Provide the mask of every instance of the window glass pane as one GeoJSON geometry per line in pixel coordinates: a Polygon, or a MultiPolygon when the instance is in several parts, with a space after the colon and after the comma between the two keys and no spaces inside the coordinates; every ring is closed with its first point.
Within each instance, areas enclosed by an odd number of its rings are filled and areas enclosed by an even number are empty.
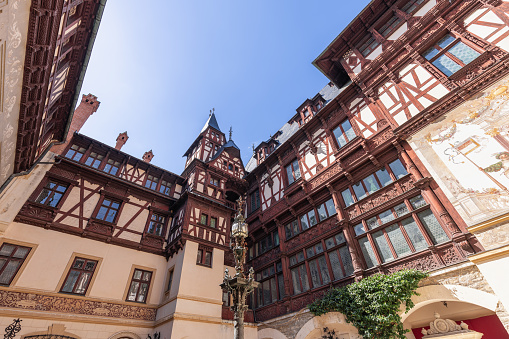
{"type": "Polygon", "coordinates": [[[329,249],[335,246],[334,240],[332,237],[325,240],[325,242],[326,248],[329,249]]]}
{"type": "Polygon", "coordinates": [[[419,251],[427,248],[429,246],[428,245],[423,235],[418,226],[412,217],[406,219],[401,222],[406,232],[416,251],[419,251]]]}
{"type": "Polygon", "coordinates": [[[442,48],[445,48],[455,40],[451,35],[447,34],[442,39],[438,41],[437,45],[442,48]]]}
{"type": "Polygon", "coordinates": [[[354,271],[350,253],[347,246],[344,246],[339,248],[340,256],[345,270],[346,276],[352,275],[354,271]]]}
{"type": "Polygon", "coordinates": [[[310,288],[305,265],[300,265],[302,266],[299,266],[300,277],[301,277],[303,291],[307,291],[310,288]]]}
{"type": "Polygon", "coordinates": [[[91,275],[91,273],[82,273],[81,276],[80,276],[75,289],[75,293],[79,294],[83,294],[85,293],[88,282],[91,275]]]}
{"type": "Polygon", "coordinates": [[[367,177],[363,179],[364,185],[365,183],[366,188],[370,194],[377,191],[379,188],[379,186],[373,174],[372,174],[367,177]]]}
{"type": "Polygon", "coordinates": [[[284,279],[283,275],[278,275],[278,281],[279,297],[280,299],[284,298],[285,294],[284,281],[284,279]]]}
{"type": "Polygon", "coordinates": [[[309,227],[307,219],[307,215],[306,214],[302,216],[301,217],[300,219],[302,230],[308,229],[309,227]]]}
{"type": "MultiPolygon", "coordinates": [[[[7,285],[10,283],[15,274],[22,262],[23,261],[14,260],[12,260],[8,262],[0,276],[0,284],[7,285]]],[[[2,268],[3,264],[1,267],[0,268],[2,268]]]]}
{"type": "Polygon", "coordinates": [[[291,269],[292,279],[293,284],[294,294],[297,294],[302,292],[300,285],[300,283],[298,267],[296,268],[291,269]]]}
{"type": "Polygon", "coordinates": [[[73,290],[74,285],[77,280],[80,273],[79,271],[71,270],[62,289],[63,292],[72,292],[73,290]]]}
{"type": "Polygon", "coordinates": [[[350,120],[346,120],[340,125],[342,125],[344,132],[348,140],[349,141],[353,140],[356,136],[356,135],[349,121],[350,120]]]}
{"type": "Polygon", "coordinates": [[[315,250],[315,253],[318,254],[323,252],[323,247],[321,243],[319,243],[314,246],[315,250]]]}
{"type": "Polygon", "coordinates": [[[285,237],[286,239],[290,239],[292,236],[291,224],[287,224],[286,226],[285,224],[285,237]]]}
{"type": "Polygon", "coordinates": [[[205,265],[210,266],[211,264],[211,252],[207,252],[209,251],[205,252],[205,265]]]}
{"type": "Polygon", "coordinates": [[[309,261],[309,265],[310,271],[313,287],[317,287],[321,285],[318,270],[317,258],[313,260],[309,261]]]}
{"type": "Polygon", "coordinates": [[[293,167],[295,178],[295,180],[298,180],[301,176],[300,169],[297,158],[293,163],[293,167]]]}
{"type": "Polygon", "coordinates": [[[312,211],[308,212],[309,221],[310,223],[310,227],[311,227],[317,224],[317,218],[316,220],[315,210],[310,210],[312,211]]]}
{"type": "Polygon", "coordinates": [[[360,223],[356,225],[355,224],[354,229],[355,233],[357,236],[365,233],[365,231],[364,227],[362,223],[360,223]]]}
{"type": "Polygon", "coordinates": [[[358,240],[365,260],[366,262],[367,268],[371,268],[377,264],[377,261],[371,245],[367,237],[365,237],[358,240]]]}
{"type": "Polygon", "coordinates": [[[341,194],[345,203],[345,204],[347,207],[353,204],[354,202],[352,195],[349,189],[347,189],[343,191],[342,190],[341,194]]]}
{"type": "Polygon", "coordinates": [[[435,56],[439,53],[438,49],[434,48],[436,47],[432,47],[423,53],[423,56],[428,60],[432,59],[435,56]]]}
{"type": "Polygon", "coordinates": [[[353,185],[354,192],[356,196],[358,201],[367,196],[367,194],[364,189],[364,188],[361,183],[362,182],[358,182],[358,183],[353,185]]]}
{"type": "Polygon", "coordinates": [[[300,230],[299,229],[298,221],[296,220],[294,220],[291,225],[292,225],[293,229],[292,228],[294,236],[295,235],[298,234],[300,230]]]}
{"type": "Polygon", "coordinates": [[[15,246],[13,245],[4,243],[0,249],[0,255],[6,256],[10,256],[14,250],[15,248],[15,246]]]}
{"type": "Polygon", "coordinates": [[[306,249],[306,253],[308,258],[314,256],[315,252],[314,254],[314,250],[313,247],[309,247],[311,248],[306,249]]]}
{"type": "Polygon", "coordinates": [[[395,218],[391,210],[386,210],[388,211],[385,211],[380,214],[379,215],[380,221],[381,219],[382,224],[389,222],[395,219],[395,218]]]}
{"type": "Polygon", "coordinates": [[[268,281],[270,281],[271,289],[272,302],[274,302],[278,300],[276,284],[276,279],[274,278],[272,278],[268,281]]]}
{"type": "Polygon", "coordinates": [[[398,179],[408,174],[406,170],[403,165],[399,159],[396,160],[389,164],[389,166],[391,170],[397,179],[398,179]]]}
{"type": "Polygon", "coordinates": [[[339,245],[345,242],[345,240],[343,232],[340,233],[335,235],[335,240],[337,245],[339,245]]]}
{"type": "Polygon", "coordinates": [[[329,216],[335,215],[337,212],[334,204],[333,199],[329,199],[329,200],[325,202],[325,203],[327,210],[329,216]]]}
{"type": "Polygon", "coordinates": [[[446,55],[442,55],[439,57],[434,61],[431,63],[434,65],[447,76],[450,76],[462,68],[462,67],[446,55]]]}
{"type": "Polygon", "coordinates": [[[337,127],[337,128],[333,130],[333,132],[338,142],[340,148],[346,145],[347,141],[340,127],[337,127]]]}
{"type": "Polygon", "coordinates": [[[380,254],[380,256],[383,262],[389,261],[393,259],[393,256],[391,252],[388,244],[384,235],[382,231],[377,232],[373,234],[373,239],[380,254]]]}
{"type": "Polygon", "coordinates": [[[449,49],[449,53],[450,53],[459,59],[465,64],[469,63],[475,59],[481,54],[479,53],[465,44],[463,42],[459,41],[454,46],[449,49]]]}
{"type": "Polygon", "coordinates": [[[328,267],[326,261],[325,256],[322,256],[317,259],[322,279],[322,284],[328,284],[331,280],[329,274],[328,267]]]}
{"type": "Polygon", "coordinates": [[[396,254],[400,257],[407,255],[411,253],[410,247],[409,247],[407,242],[403,235],[403,234],[397,223],[386,228],[386,231],[388,235],[396,254]]]}
{"type": "Polygon", "coordinates": [[[410,199],[409,200],[411,204],[414,209],[417,209],[426,205],[427,204],[425,200],[422,196],[421,194],[410,199]]]}
{"type": "Polygon", "coordinates": [[[409,212],[407,207],[405,203],[402,203],[394,207],[394,211],[395,211],[398,217],[400,217],[408,213],[409,212]]]}
{"type": "Polygon", "coordinates": [[[385,186],[392,182],[392,178],[390,176],[388,172],[384,167],[376,172],[376,176],[377,176],[382,186],[385,186]]]}
{"type": "Polygon", "coordinates": [[[304,255],[302,251],[298,253],[297,254],[297,260],[300,264],[300,262],[304,261],[304,255]]]}
{"type": "Polygon", "coordinates": [[[270,287],[270,282],[271,281],[267,280],[262,283],[263,297],[264,297],[263,300],[265,305],[269,304],[271,302],[270,287]]]}
{"type": "Polygon", "coordinates": [[[141,302],[145,302],[146,296],[148,289],[148,284],[146,283],[141,283],[140,288],[138,294],[137,300],[135,301],[141,302]]]}
{"type": "Polygon", "coordinates": [[[319,220],[321,221],[327,218],[327,212],[326,214],[325,204],[322,204],[317,208],[319,220]]]}
{"type": "Polygon", "coordinates": [[[341,267],[340,260],[337,252],[335,251],[329,253],[329,258],[333,272],[334,278],[336,280],[342,279],[345,276],[341,267]]]}
{"type": "Polygon", "coordinates": [[[293,174],[292,168],[291,166],[287,166],[286,168],[287,172],[288,183],[291,184],[295,181],[293,174]]]}
{"type": "Polygon", "coordinates": [[[442,243],[449,240],[447,235],[431,211],[428,209],[418,214],[419,217],[422,223],[428,232],[434,244],[442,243]]]}
{"type": "Polygon", "coordinates": [[[292,256],[289,258],[290,264],[291,265],[293,265],[297,263],[296,255],[292,256]]]}
{"type": "Polygon", "coordinates": [[[27,255],[30,250],[30,248],[24,247],[18,247],[14,254],[13,255],[14,258],[18,258],[23,259],[27,255]]]}
{"type": "Polygon", "coordinates": [[[378,221],[376,217],[373,217],[367,220],[366,221],[367,226],[369,230],[371,230],[379,226],[379,225],[378,221]]]}

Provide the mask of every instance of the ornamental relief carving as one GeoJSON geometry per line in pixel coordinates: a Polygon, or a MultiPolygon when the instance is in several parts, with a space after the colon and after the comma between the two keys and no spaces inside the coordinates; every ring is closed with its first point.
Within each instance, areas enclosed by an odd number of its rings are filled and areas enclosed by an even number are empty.
{"type": "Polygon", "coordinates": [[[70,298],[58,296],[41,295],[33,293],[26,293],[11,291],[0,290],[0,307],[51,312],[58,312],[70,314],[89,315],[127,319],[155,321],[156,313],[156,309],[152,308],[95,301],[70,298]]]}
{"type": "Polygon", "coordinates": [[[421,287],[432,285],[458,285],[472,288],[477,289],[491,294],[495,294],[482,274],[476,266],[472,265],[461,269],[452,271],[436,276],[424,278],[419,284],[420,288],[421,287]]]}
{"type": "Polygon", "coordinates": [[[480,231],[482,232],[475,233],[475,235],[478,240],[486,250],[487,250],[499,247],[503,245],[509,244],[509,223],[505,224],[498,226],[499,225],[480,231]]]}
{"type": "Polygon", "coordinates": [[[424,272],[434,270],[444,265],[437,263],[432,254],[417,258],[413,258],[412,261],[407,262],[399,264],[394,266],[388,267],[386,269],[388,273],[393,273],[405,269],[414,269],[419,270],[424,272]]]}
{"type": "Polygon", "coordinates": [[[56,214],[55,210],[43,205],[36,204],[29,202],[22,207],[19,213],[21,215],[32,218],[38,219],[49,222],[53,221],[56,214]]]}

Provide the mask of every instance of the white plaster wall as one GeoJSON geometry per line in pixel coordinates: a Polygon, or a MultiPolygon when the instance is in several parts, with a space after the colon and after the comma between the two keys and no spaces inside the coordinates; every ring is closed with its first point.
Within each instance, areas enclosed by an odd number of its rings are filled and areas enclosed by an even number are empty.
{"type": "Polygon", "coordinates": [[[508,286],[509,278],[509,270],[507,269],[509,266],[509,256],[504,256],[506,257],[499,258],[495,260],[483,263],[477,264],[477,266],[488,282],[491,287],[502,303],[507,309],[509,306],[509,290],[508,286]]]}

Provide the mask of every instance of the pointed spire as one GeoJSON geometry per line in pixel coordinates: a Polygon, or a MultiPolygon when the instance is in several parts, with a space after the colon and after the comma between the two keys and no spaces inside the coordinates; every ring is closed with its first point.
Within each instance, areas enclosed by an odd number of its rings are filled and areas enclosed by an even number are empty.
{"type": "Polygon", "coordinates": [[[213,107],[211,111],[210,109],[209,117],[207,121],[202,129],[200,133],[204,132],[209,126],[214,128],[219,131],[221,131],[218,125],[217,121],[215,117],[215,110],[213,107]]]}
{"type": "Polygon", "coordinates": [[[229,138],[230,142],[232,139],[232,135],[233,131],[232,130],[232,126],[230,126],[229,134],[229,138]]]}

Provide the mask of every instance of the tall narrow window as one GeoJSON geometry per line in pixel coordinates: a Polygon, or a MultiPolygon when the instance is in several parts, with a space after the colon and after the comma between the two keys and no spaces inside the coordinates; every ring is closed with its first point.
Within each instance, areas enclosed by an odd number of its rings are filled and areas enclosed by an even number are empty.
{"type": "Polygon", "coordinates": [[[450,76],[478,57],[480,53],[464,43],[459,38],[457,39],[450,34],[447,34],[434,45],[423,53],[423,56],[442,72],[447,76],[450,76]]]}
{"type": "Polygon", "coordinates": [[[97,261],[76,257],[73,262],[70,270],[61,289],[61,292],[69,293],[73,294],[84,295],[87,290],[97,265],[97,261]]]}
{"type": "Polygon", "coordinates": [[[152,272],[139,269],[135,269],[133,275],[126,300],[136,302],[145,303],[147,298],[148,293],[152,276],[152,272]]]}
{"type": "Polygon", "coordinates": [[[396,178],[397,179],[401,178],[406,175],[408,174],[408,173],[403,165],[399,159],[396,159],[396,160],[390,163],[389,166],[391,170],[396,178]]]}
{"type": "Polygon", "coordinates": [[[301,178],[301,175],[298,161],[296,158],[291,164],[286,167],[287,174],[288,180],[288,184],[292,184],[295,181],[301,178]]]}
{"type": "Polygon", "coordinates": [[[72,160],[79,161],[81,161],[80,160],[86,151],[86,149],[75,144],[71,146],[71,147],[68,151],[65,156],[66,157],[72,160]]]}
{"type": "Polygon", "coordinates": [[[99,155],[99,154],[95,152],[91,152],[86,161],[85,160],[85,164],[92,167],[97,168],[100,166],[101,162],[104,157],[103,155],[99,155]]]}
{"type": "Polygon", "coordinates": [[[356,137],[356,135],[349,121],[350,120],[345,120],[333,130],[333,132],[338,142],[340,148],[344,146],[356,137]]]}
{"type": "Polygon", "coordinates": [[[7,243],[3,243],[0,249],[0,285],[7,286],[11,283],[14,277],[23,263],[32,248],[7,243]]]}
{"type": "Polygon", "coordinates": [[[370,36],[358,49],[365,58],[367,56],[376,49],[380,44],[378,41],[376,41],[374,37],[370,36]]]}
{"type": "Polygon", "coordinates": [[[66,190],[68,186],[53,181],[49,181],[45,186],[37,198],[36,202],[47,206],[56,207],[66,190]]]}
{"type": "Polygon", "coordinates": [[[101,204],[101,206],[95,218],[101,220],[106,221],[112,223],[114,222],[120,207],[120,202],[106,198],[104,198],[101,204]]]}
{"type": "Polygon", "coordinates": [[[205,247],[200,245],[200,246],[197,253],[197,264],[203,266],[212,267],[212,248],[205,247]]]}
{"type": "Polygon", "coordinates": [[[256,210],[260,207],[260,198],[259,189],[257,189],[252,193],[250,195],[251,209],[251,213],[252,212],[256,210]]]}
{"type": "Polygon", "coordinates": [[[207,225],[208,221],[208,215],[206,214],[202,214],[200,218],[200,224],[205,225],[207,225]]]}
{"type": "Polygon", "coordinates": [[[401,19],[396,16],[394,16],[386,22],[378,31],[383,37],[387,38],[391,33],[395,31],[395,30],[401,22],[401,19]]]}
{"type": "Polygon", "coordinates": [[[165,216],[156,213],[152,213],[151,218],[147,231],[147,233],[152,234],[157,236],[161,236],[164,228],[165,220],[165,216]]]}
{"type": "Polygon", "coordinates": [[[168,274],[168,280],[167,287],[166,291],[169,292],[171,291],[171,288],[173,279],[174,269],[171,269],[168,274]]]}

